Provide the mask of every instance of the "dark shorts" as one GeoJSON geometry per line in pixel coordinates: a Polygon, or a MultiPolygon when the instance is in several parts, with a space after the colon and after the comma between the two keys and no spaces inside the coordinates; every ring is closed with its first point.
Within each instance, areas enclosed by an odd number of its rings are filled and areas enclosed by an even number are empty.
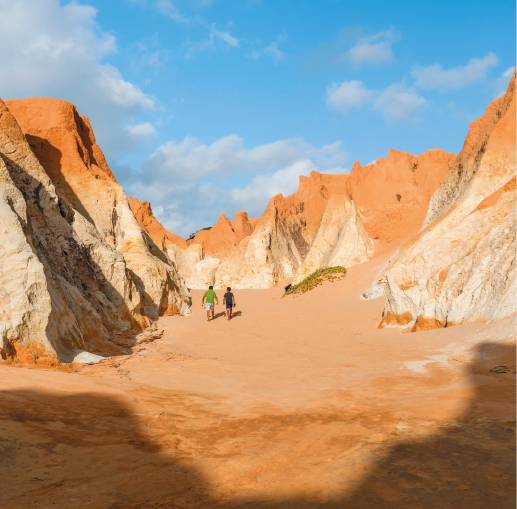
{"type": "Polygon", "coordinates": [[[232,309],[233,307],[233,303],[226,303],[226,309],[232,309]]]}

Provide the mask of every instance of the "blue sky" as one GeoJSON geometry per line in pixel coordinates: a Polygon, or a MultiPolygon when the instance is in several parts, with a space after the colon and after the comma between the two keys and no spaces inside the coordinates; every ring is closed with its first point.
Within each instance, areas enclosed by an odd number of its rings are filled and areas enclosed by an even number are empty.
{"type": "Polygon", "coordinates": [[[363,165],[386,155],[391,148],[417,154],[434,147],[458,153],[470,124],[506,88],[515,59],[515,2],[506,1],[381,2],[254,0],[92,0],[78,2],[51,0],[0,0],[0,53],[4,78],[0,84],[2,99],[37,96],[58,97],[75,103],[80,113],[90,117],[98,142],[127,194],[152,203],[155,214],[168,229],[184,236],[215,222],[221,212],[232,218],[239,209],[259,216],[275,193],[291,194],[297,189],[299,175],[315,170],[345,174],[357,159],[363,165]]]}

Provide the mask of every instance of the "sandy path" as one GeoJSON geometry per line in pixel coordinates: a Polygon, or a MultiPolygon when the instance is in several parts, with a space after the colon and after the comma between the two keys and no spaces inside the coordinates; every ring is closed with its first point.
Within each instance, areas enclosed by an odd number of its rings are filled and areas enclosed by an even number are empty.
{"type": "MultiPolygon", "coordinates": [[[[0,474],[7,488],[0,493],[0,505],[5,508],[80,507],[102,508],[137,507],[428,507],[503,508],[515,506],[515,319],[487,325],[478,324],[413,334],[377,328],[383,308],[382,298],[365,302],[359,297],[387,261],[387,255],[350,269],[345,280],[323,286],[303,296],[282,298],[282,287],[266,290],[236,290],[237,316],[229,323],[223,315],[209,324],[201,307],[201,291],[194,291],[194,316],[161,318],[164,336],[132,356],[114,359],[71,373],[31,369],[0,367],[0,474]]],[[[220,302],[215,313],[223,313],[222,291],[218,291],[220,302]]]]}

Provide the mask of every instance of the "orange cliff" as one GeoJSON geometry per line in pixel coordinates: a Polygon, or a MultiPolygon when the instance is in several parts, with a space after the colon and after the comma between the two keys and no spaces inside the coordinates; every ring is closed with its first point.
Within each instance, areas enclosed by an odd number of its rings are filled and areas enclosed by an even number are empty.
{"type": "MultiPolygon", "coordinates": [[[[81,218],[83,236],[99,236],[102,241],[113,247],[122,254],[130,276],[144,300],[143,308],[146,316],[151,317],[173,313],[190,314],[188,291],[174,267],[152,252],[153,248],[149,243],[130,209],[127,197],[108,166],[87,118],[79,115],[74,105],[69,102],[55,99],[34,98],[8,101],[7,106],[18,122],[33,152],[59,194],[68,202],[81,218]]],[[[92,251],[98,258],[96,264],[109,276],[110,268],[104,267],[102,256],[96,251],[92,251]]]]}
{"type": "Polygon", "coordinates": [[[183,238],[168,231],[161,224],[154,216],[151,207],[150,202],[146,201],[141,201],[131,196],[129,199],[129,205],[142,230],[148,233],[155,244],[162,250],[166,250],[168,246],[172,244],[177,246],[184,250],[187,250],[187,242],[183,238]]]}
{"type": "Polygon", "coordinates": [[[386,158],[380,158],[373,164],[361,167],[357,161],[350,172],[349,183],[350,194],[362,217],[362,222],[369,237],[377,241],[376,255],[382,253],[394,243],[406,237],[420,228],[425,218],[430,200],[435,190],[439,188],[455,161],[457,155],[438,149],[432,149],[417,156],[394,150],[390,150],[386,158]]]}
{"type": "Polygon", "coordinates": [[[312,172],[310,177],[300,176],[299,190],[286,198],[279,194],[272,198],[261,218],[248,219],[246,212],[239,212],[232,222],[223,214],[211,229],[198,231],[194,238],[187,241],[188,258],[176,248],[167,250],[166,244],[170,242],[184,251],[183,239],[167,232],[152,215],[149,204],[142,208],[142,202],[135,201],[132,208],[141,226],[162,250],[167,251],[190,288],[202,288],[209,284],[247,288],[265,288],[271,286],[284,277],[295,277],[295,281],[324,266],[340,264],[348,266],[363,262],[386,251],[397,242],[409,236],[421,227],[432,194],[440,186],[457,156],[436,148],[417,156],[393,150],[373,164],[362,167],[356,161],[349,175],[334,175],[312,172]]]}
{"type": "Polygon", "coordinates": [[[380,278],[364,296],[374,296],[385,293],[385,315],[379,327],[399,327],[411,332],[479,321],[486,322],[515,314],[516,286],[516,213],[515,180],[517,171],[516,158],[516,121],[515,114],[516,77],[514,73],[505,95],[492,102],[481,117],[472,123],[462,149],[444,181],[432,197],[422,229],[400,249],[380,278]]]}
{"type": "Polygon", "coordinates": [[[457,156],[436,148],[416,156],[392,150],[385,159],[381,158],[374,164],[363,167],[356,163],[349,175],[331,175],[312,172],[310,177],[301,176],[298,192],[286,197],[279,195],[273,197],[251,237],[242,242],[231,257],[226,259],[216,272],[216,278],[221,286],[228,284],[238,287],[266,288],[285,277],[294,277],[296,282],[320,267],[336,265],[350,266],[365,261],[386,251],[397,242],[409,236],[421,227],[432,194],[441,184],[457,156]]]}
{"type": "Polygon", "coordinates": [[[198,231],[194,238],[188,241],[188,245],[197,244],[201,245],[206,255],[214,258],[223,259],[231,255],[240,241],[252,234],[255,226],[261,218],[249,219],[246,212],[237,212],[234,220],[230,221],[225,215],[221,214],[218,220],[211,229],[198,231]]]}
{"type": "Polygon", "coordinates": [[[153,248],[161,250],[161,256],[166,255],[170,264],[175,267],[190,289],[206,288],[209,284],[214,284],[215,272],[222,260],[231,256],[241,241],[249,237],[261,218],[249,219],[246,212],[237,212],[234,221],[229,221],[226,216],[221,215],[218,222],[211,229],[198,231],[194,238],[186,241],[181,237],[167,231],[159,221],[154,217],[150,203],[130,197],[129,204],[142,230],[149,235],[153,248]]]}

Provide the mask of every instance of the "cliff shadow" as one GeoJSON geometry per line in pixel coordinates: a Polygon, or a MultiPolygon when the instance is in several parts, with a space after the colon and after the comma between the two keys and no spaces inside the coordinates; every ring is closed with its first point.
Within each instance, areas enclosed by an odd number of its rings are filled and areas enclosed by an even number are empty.
{"type": "Polygon", "coordinates": [[[179,407],[163,421],[153,412],[135,414],[128,404],[111,396],[86,393],[61,395],[40,390],[0,391],[0,474],[7,489],[0,491],[0,505],[8,509],[23,507],[69,507],[175,509],[179,508],[234,507],[285,509],[457,508],[474,509],[510,509],[515,507],[515,419],[508,406],[515,406],[515,347],[492,343],[478,346],[474,361],[468,367],[475,391],[467,409],[460,417],[438,427],[432,435],[400,440],[381,445],[375,456],[379,458],[359,483],[352,485],[346,478],[334,483],[333,495],[299,495],[296,486],[307,494],[306,482],[301,477],[288,496],[276,496],[257,485],[255,497],[238,496],[238,486],[243,486],[241,477],[227,477],[228,486],[211,486],[204,472],[203,457],[182,450],[181,423],[184,417],[179,407]]]}
{"type": "Polygon", "coordinates": [[[91,393],[66,394],[41,390],[0,391],[0,472],[3,488],[0,492],[0,506],[4,509],[17,509],[21,507],[71,507],[114,508],[142,506],[158,500],[180,498],[186,502],[195,498],[192,491],[208,487],[202,474],[185,459],[178,447],[180,440],[174,436],[174,430],[161,430],[161,437],[152,439],[146,431],[151,416],[136,415],[128,404],[111,396],[91,393]]]}
{"type": "MultiPolygon", "coordinates": [[[[360,483],[343,495],[324,500],[318,497],[294,497],[278,501],[244,498],[235,500],[232,506],[277,509],[306,508],[331,509],[372,509],[417,508],[512,509],[516,507],[515,484],[516,471],[515,448],[515,418],[496,417],[497,406],[513,409],[504,413],[515,415],[515,379],[516,347],[494,343],[484,343],[477,347],[473,363],[469,367],[471,381],[475,386],[475,393],[466,412],[457,419],[441,427],[430,437],[411,440],[403,440],[389,448],[387,454],[377,454],[383,458],[374,464],[360,483]],[[490,408],[495,408],[494,415],[490,417],[490,408]]],[[[343,479],[343,486],[348,483],[343,479]]]]}

